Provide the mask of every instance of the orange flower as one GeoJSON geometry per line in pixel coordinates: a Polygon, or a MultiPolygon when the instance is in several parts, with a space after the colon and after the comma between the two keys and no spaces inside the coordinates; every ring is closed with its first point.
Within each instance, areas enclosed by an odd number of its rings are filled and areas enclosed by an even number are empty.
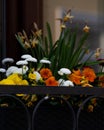
{"type": "Polygon", "coordinates": [[[81,72],[79,69],[78,70],[74,70],[72,74],[70,76],[69,74],[69,79],[77,85],[80,85],[82,83],[80,82],[82,77],[81,72]]]}
{"type": "Polygon", "coordinates": [[[58,86],[58,81],[55,80],[55,77],[52,76],[50,77],[45,81],[47,87],[48,86],[58,86]]]}
{"type": "Polygon", "coordinates": [[[85,67],[82,72],[83,76],[89,81],[92,82],[94,82],[95,78],[96,78],[96,74],[95,74],[94,70],[89,67],[85,67]]]}
{"type": "Polygon", "coordinates": [[[40,75],[41,75],[43,79],[47,79],[52,76],[52,73],[50,69],[46,68],[42,68],[40,71],[40,75]]]}

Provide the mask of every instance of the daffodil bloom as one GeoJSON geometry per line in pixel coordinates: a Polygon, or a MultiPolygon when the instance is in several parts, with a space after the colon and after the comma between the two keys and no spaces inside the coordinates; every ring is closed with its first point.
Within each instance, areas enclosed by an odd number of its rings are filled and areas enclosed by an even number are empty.
{"type": "Polygon", "coordinates": [[[35,39],[31,40],[31,45],[33,49],[36,45],[37,44],[39,43],[38,39],[34,38],[35,39]]]}
{"type": "Polygon", "coordinates": [[[100,57],[101,53],[101,48],[97,48],[95,53],[95,57],[98,58],[100,57]]]}
{"type": "Polygon", "coordinates": [[[83,29],[84,32],[88,33],[90,31],[90,27],[86,25],[83,29]]]}
{"type": "Polygon", "coordinates": [[[29,42],[25,41],[24,46],[26,49],[31,48],[31,46],[29,42]]]}
{"type": "Polygon", "coordinates": [[[73,19],[75,17],[73,16],[72,16],[70,11],[69,10],[65,16],[64,15],[63,21],[66,22],[73,19]]]}
{"type": "Polygon", "coordinates": [[[34,28],[36,29],[35,36],[36,36],[40,37],[42,34],[42,30],[38,28],[37,24],[34,22],[34,28]]]}

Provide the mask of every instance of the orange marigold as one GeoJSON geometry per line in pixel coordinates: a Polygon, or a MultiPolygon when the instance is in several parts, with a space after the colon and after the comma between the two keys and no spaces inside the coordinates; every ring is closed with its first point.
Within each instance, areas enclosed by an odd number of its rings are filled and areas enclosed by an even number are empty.
{"type": "Polygon", "coordinates": [[[47,87],[48,86],[58,86],[58,81],[54,79],[56,78],[53,76],[52,76],[50,77],[45,81],[47,87]]]}
{"type": "Polygon", "coordinates": [[[76,84],[77,85],[81,85],[81,79],[82,77],[81,72],[78,68],[78,70],[73,70],[73,72],[70,76],[69,74],[69,80],[70,80],[76,84]]]}
{"type": "Polygon", "coordinates": [[[47,79],[52,76],[52,73],[50,69],[46,68],[42,68],[40,71],[40,75],[41,75],[43,79],[47,79]]]}
{"type": "Polygon", "coordinates": [[[89,67],[84,67],[84,70],[83,68],[82,74],[88,81],[93,82],[94,82],[94,81],[96,77],[96,75],[93,69],[89,67]]]}

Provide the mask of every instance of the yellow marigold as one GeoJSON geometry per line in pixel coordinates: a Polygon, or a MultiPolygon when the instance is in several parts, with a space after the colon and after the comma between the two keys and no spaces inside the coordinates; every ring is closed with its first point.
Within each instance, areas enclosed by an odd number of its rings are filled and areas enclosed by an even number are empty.
{"type": "Polygon", "coordinates": [[[69,80],[70,80],[76,84],[77,85],[81,85],[81,79],[82,77],[81,72],[78,68],[78,70],[73,70],[73,72],[70,76],[69,74],[69,80]]]}
{"type": "Polygon", "coordinates": [[[98,77],[100,78],[97,80],[99,80],[99,84],[98,85],[103,88],[104,88],[104,75],[98,77]]]}
{"type": "Polygon", "coordinates": [[[40,71],[40,75],[41,75],[43,79],[47,79],[52,76],[52,73],[50,69],[46,68],[42,68],[40,71]]]}
{"type": "Polygon", "coordinates": [[[50,77],[46,80],[45,79],[46,86],[58,86],[58,81],[54,79],[56,78],[53,76],[52,76],[50,77]]]}
{"type": "Polygon", "coordinates": [[[89,67],[85,67],[82,72],[83,76],[89,81],[92,82],[94,82],[95,78],[96,78],[96,74],[95,74],[94,70],[89,67]]]}
{"type": "Polygon", "coordinates": [[[32,80],[35,80],[36,78],[36,74],[30,73],[29,72],[28,78],[32,80]]]}

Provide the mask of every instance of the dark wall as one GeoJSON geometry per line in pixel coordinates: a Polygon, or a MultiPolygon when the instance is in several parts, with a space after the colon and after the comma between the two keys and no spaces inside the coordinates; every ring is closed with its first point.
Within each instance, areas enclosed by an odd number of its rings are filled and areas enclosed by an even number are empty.
{"type": "Polygon", "coordinates": [[[16,60],[18,60],[19,59],[21,54],[22,54],[22,49],[18,42],[17,41],[15,37],[15,35],[18,31],[22,31],[23,29],[27,31],[28,33],[29,31],[32,27],[33,22],[35,22],[40,26],[38,27],[42,28],[43,19],[42,15],[43,5],[42,0],[6,0],[6,57],[12,57],[16,60]]]}

